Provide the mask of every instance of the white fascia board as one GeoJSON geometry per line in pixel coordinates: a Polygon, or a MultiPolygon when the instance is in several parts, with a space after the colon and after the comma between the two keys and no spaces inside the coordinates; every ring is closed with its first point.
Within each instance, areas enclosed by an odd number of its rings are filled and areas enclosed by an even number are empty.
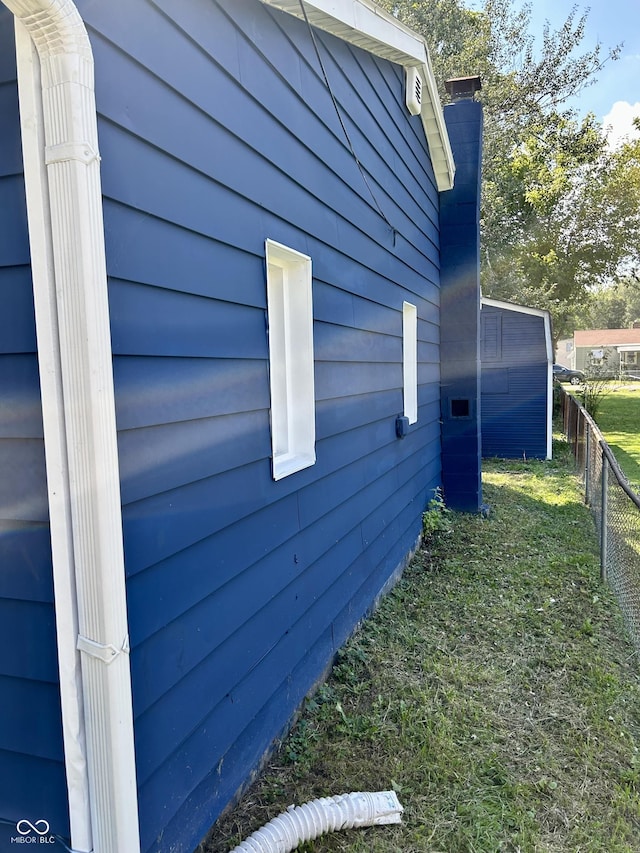
{"type": "MultiPolygon", "coordinates": [[[[423,101],[421,117],[439,191],[452,189],[454,181],[455,166],[448,134],[426,43],[423,38],[370,0],[302,0],[309,23],[377,56],[388,60],[405,68],[412,67],[419,68],[423,84],[423,101]]],[[[264,4],[304,20],[304,14],[299,0],[261,0],[264,4]]]]}
{"type": "MultiPolygon", "coordinates": [[[[25,147],[26,186],[43,185],[30,195],[29,229],[41,251],[51,252],[32,268],[35,277],[47,265],[53,269],[54,303],[46,295],[35,302],[36,310],[51,314],[36,319],[39,328],[48,329],[54,337],[51,346],[57,350],[48,367],[61,371],[47,399],[57,410],[48,414],[47,424],[57,423],[45,436],[45,452],[65,479],[70,513],[75,588],[68,582],[69,594],[76,594],[77,626],[64,615],[63,627],[74,634],[73,641],[80,652],[92,842],[95,853],[136,853],[140,850],[120,491],[101,188],[92,53],[86,29],[72,0],[2,0],[32,38],[40,63],[40,95],[44,138],[36,150],[32,141],[25,147]],[[49,205],[46,212],[39,206],[46,197],[49,205]],[[55,446],[61,438],[65,447],[55,446]]],[[[23,137],[35,133],[28,123],[22,126],[23,137]]]]}
{"type": "Polygon", "coordinates": [[[549,316],[549,312],[545,309],[540,309],[485,297],[481,297],[481,304],[489,307],[493,307],[541,317],[549,316]]]}

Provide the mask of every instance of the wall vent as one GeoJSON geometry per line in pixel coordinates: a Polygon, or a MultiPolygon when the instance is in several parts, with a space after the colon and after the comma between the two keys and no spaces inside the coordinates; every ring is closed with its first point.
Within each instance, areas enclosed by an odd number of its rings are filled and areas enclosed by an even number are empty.
{"type": "Polygon", "coordinates": [[[406,105],[409,111],[413,115],[420,115],[422,107],[422,88],[423,84],[419,69],[416,67],[410,67],[406,69],[406,105]]]}

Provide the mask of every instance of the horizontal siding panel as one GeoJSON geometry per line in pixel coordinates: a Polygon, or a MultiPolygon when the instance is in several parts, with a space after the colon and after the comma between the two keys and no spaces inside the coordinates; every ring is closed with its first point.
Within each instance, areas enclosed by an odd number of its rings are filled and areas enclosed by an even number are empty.
{"type": "Polygon", "coordinates": [[[266,460],[263,464],[246,465],[242,468],[224,472],[219,475],[187,484],[183,487],[125,506],[123,513],[123,519],[128,571],[132,573],[167,557],[212,534],[240,518],[246,517],[274,499],[277,488],[273,482],[269,465],[266,460]]]}
{"type": "Polygon", "coordinates": [[[264,266],[264,246],[260,244],[255,253],[242,252],[206,234],[200,234],[111,200],[105,198],[105,241],[110,274],[124,281],[151,285],[186,293],[191,293],[266,309],[266,292],[264,266]]]}
{"type": "Polygon", "coordinates": [[[437,359],[427,363],[423,362],[418,362],[418,399],[419,405],[422,401],[422,394],[423,390],[428,390],[435,383],[439,382],[440,376],[440,365],[437,359]]]}
{"type": "Polygon", "coordinates": [[[428,319],[424,319],[419,316],[417,325],[419,342],[434,343],[439,346],[440,340],[439,313],[432,309],[432,316],[428,319]]]}
{"type": "MultiPolygon", "coordinates": [[[[369,363],[402,362],[402,338],[398,336],[385,335],[339,325],[316,322],[314,326],[314,355],[317,362],[365,362],[369,363]]],[[[401,336],[401,328],[396,332],[401,336]]],[[[402,316],[398,314],[398,322],[402,316]]]]}
{"type": "Polygon", "coordinates": [[[116,413],[118,428],[123,430],[173,422],[199,419],[269,408],[269,394],[266,361],[251,360],[133,357],[116,357],[114,359],[114,377],[116,385],[116,413]]]}
{"type": "Polygon", "coordinates": [[[257,412],[242,412],[216,417],[166,424],[131,430],[122,430],[118,435],[122,500],[125,505],[226,471],[270,457],[271,451],[268,411],[262,410],[257,412]]]}
{"type": "MultiPolygon", "coordinates": [[[[375,482],[362,491],[357,498],[352,498],[324,515],[314,527],[301,531],[295,543],[287,542],[280,550],[266,554],[261,563],[250,570],[248,580],[242,576],[235,579],[237,609],[229,615],[225,608],[217,608],[211,603],[194,607],[168,626],[166,630],[151,638],[143,647],[133,650],[134,656],[144,655],[144,660],[163,659],[162,673],[158,672],[155,683],[148,688],[151,692],[142,707],[157,699],[166,690],[209,655],[214,647],[224,641],[224,635],[217,634],[223,627],[219,621],[223,614],[238,621],[238,626],[254,618],[250,631],[258,637],[263,635],[262,628],[257,624],[246,596],[255,594],[250,578],[255,570],[262,579],[256,604],[259,614],[262,600],[268,601],[275,594],[275,590],[269,591],[269,584],[275,584],[281,595],[290,596],[294,583],[293,578],[298,578],[306,566],[315,566],[327,557],[329,550],[359,526],[363,513],[367,514],[389,497],[389,491],[375,482]],[[204,618],[201,613],[206,613],[208,606],[216,618],[204,618]]],[[[318,575],[320,590],[328,580],[324,570],[318,575]]],[[[334,571],[340,571],[340,561],[336,558],[334,571]]],[[[303,606],[300,599],[295,608],[303,606]]]]}
{"type": "MultiPolygon", "coordinates": [[[[188,554],[178,553],[131,577],[128,584],[128,600],[132,625],[131,643],[136,646],[227,584],[233,581],[243,572],[262,564],[266,554],[274,553],[285,543],[292,539],[298,530],[297,495],[290,495],[282,500],[259,509],[247,519],[243,519],[212,536],[193,544],[188,554]]],[[[263,574],[265,569],[260,567],[259,572],[263,574]]]]}
{"type": "Polygon", "coordinates": [[[29,263],[29,247],[26,214],[26,202],[23,177],[20,173],[16,175],[0,177],[0,209],[8,211],[11,215],[3,216],[0,232],[0,267],[7,266],[23,266],[29,263]]]}
{"type": "MultiPolygon", "coordinates": [[[[359,242],[355,241],[342,248],[309,237],[307,241],[307,252],[313,259],[314,276],[324,282],[333,284],[387,308],[391,307],[400,310],[403,299],[415,303],[419,299],[424,308],[418,313],[425,316],[429,309],[436,318],[439,302],[439,272],[437,267],[431,268],[427,263],[421,271],[412,270],[405,265],[398,265],[396,258],[386,252],[383,256],[374,257],[365,246],[362,253],[358,252],[359,242]]],[[[392,241],[388,240],[388,250],[392,251],[392,241]]],[[[355,318],[356,325],[360,321],[356,313],[355,318]]]]}
{"type": "Polygon", "coordinates": [[[0,599],[0,675],[46,682],[57,683],[58,673],[55,631],[55,618],[52,604],[38,603],[4,599],[0,599]]]}
{"type": "MultiPolygon", "coordinates": [[[[386,447],[379,435],[377,449],[349,464],[343,463],[333,474],[315,482],[300,490],[299,497],[299,514],[302,527],[311,527],[325,514],[340,505],[338,496],[349,496],[357,494],[359,500],[366,500],[366,511],[358,515],[356,501],[351,511],[344,505],[344,514],[355,511],[355,516],[360,520],[367,518],[375,505],[390,500],[395,502],[397,498],[395,493],[398,486],[398,470],[404,459],[409,455],[413,456],[412,443],[398,441],[394,434],[393,438],[386,436],[388,443],[386,447]],[[377,500],[373,497],[374,489],[381,495],[377,500]]],[[[439,435],[437,423],[432,426],[431,432],[435,436],[439,435]]],[[[345,438],[345,445],[354,437],[350,436],[345,438]]],[[[370,434],[373,440],[375,433],[371,429],[370,434]]]]}
{"type": "MultiPolygon", "coordinates": [[[[149,671],[149,665],[159,653],[169,658],[173,670],[177,668],[179,673],[177,681],[174,672],[166,674],[166,681],[159,685],[140,679],[134,683],[134,705],[137,717],[141,717],[153,707],[154,713],[162,713],[162,707],[173,708],[178,715],[180,702],[202,683],[207,683],[211,707],[224,698],[247,672],[254,668],[281,634],[288,630],[289,616],[282,622],[275,621],[274,608],[278,606],[279,595],[285,603],[290,602],[292,583],[286,582],[292,577],[296,579],[293,584],[309,584],[308,566],[310,561],[317,575],[327,564],[329,573],[341,570],[339,566],[349,566],[362,550],[361,533],[359,528],[349,531],[339,512],[323,519],[323,530],[338,534],[326,540],[325,553],[313,562],[314,553],[322,548],[318,540],[308,537],[297,544],[300,555],[304,555],[304,564],[294,562],[292,548],[275,549],[258,569],[276,592],[268,605],[266,598],[254,612],[245,607],[241,598],[231,610],[219,610],[215,595],[208,600],[208,609],[202,604],[188,612],[182,623],[174,621],[143,644],[132,648],[132,664],[141,671],[149,671]],[[193,631],[185,633],[185,626],[190,622],[196,627],[193,631]],[[225,620],[225,630],[218,623],[219,618],[225,620]],[[201,637],[203,630],[208,637],[201,637]]],[[[203,716],[203,708],[196,703],[191,712],[203,716]]],[[[157,723],[148,723],[151,731],[157,723]]],[[[255,572],[249,572],[249,578],[255,577],[255,572]]]]}
{"type": "Polygon", "coordinates": [[[43,441],[39,439],[0,439],[0,470],[3,474],[0,478],[0,519],[7,520],[43,522],[48,520],[48,502],[43,441]]]}
{"type": "Polygon", "coordinates": [[[4,752],[13,752],[60,762],[64,760],[62,746],[60,695],[58,685],[35,681],[0,676],[0,696],[12,696],[12,702],[0,702],[0,755],[4,752]]]}
{"type": "Polygon", "coordinates": [[[30,601],[49,602],[53,599],[53,590],[49,525],[44,522],[0,520],[0,565],[3,569],[0,573],[0,598],[19,599],[30,601]]]}
{"type": "Polygon", "coordinates": [[[402,384],[402,364],[379,363],[373,372],[366,363],[332,362],[316,362],[315,370],[316,400],[324,400],[388,390],[400,388],[402,384]]]}
{"type": "Polygon", "coordinates": [[[39,376],[36,356],[32,354],[17,354],[15,355],[0,355],[0,439],[9,438],[35,438],[42,437],[43,433],[39,386],[39,376]]]}
{"type": "Polygon", "coordinates": [[[33,300],[33,294],[30,271],[29,267],[6,267],[0,269],[0,355],[9,354],[32,353],[36,352],[35,320],[33,300]]]}
{"type": "MultiPolygon", "coordinates": [[[[322,35],[344,53],[344,61],[338,61],[342,75],[347,64],[347,54],[351,55],[356,66],[362,69],[362,76],[355,88],[364,93],[367,82],[369,95],[365,100],[370,106],[369,111],[372,117],[386,114],[390,125],[377,121],[380,132],[386,136],[394,153],[392,174],[396,175],[406,196],[413,200],[412,218],[423,218],[426,211],[431,222],[437,223],[439,214],[434,172],[428,151],[428,145],[420,117],[408,115],[405,102],[405,82],[404,69],[347,44],[341,45],[337,37],[322,35]],[[371,105],[375,97],[376,103],[371,105]]],[[[375,138],[364,131],[363,136],[373,144],[375,138]]],[[[435,247],[438,239],[436,232],[429,230],[428,234],[435,237],[435,247]]],[[[384,172],[383,164],[378,164],[380,171],[384,172]]],[[[343,109],[349,110],[346,102],[343,109]]],[[[356,79],[353,73],[349,79],[356,79]]]]}
{"type": "Polygon", "coordinates": [[[0,52],[0,83],[15,82],[16,74],[15,59],[14,16],[3,3],[0,7],[0,42],[3,48],[0,52]]]}
{"type": "MultiPolygon", "coordinates": [[[[0,77],[0,117],[4,118],[3,125],[3,132],[0,136],[0,179],[4,177],[18,174],[22,172],[22,156],[20,136],[17,130],[17,123],[11,128],[10,117],[18,115],[18,93],[16,79],[10,79],[6,82],[0,77]]],[[[10,73],[10,69],[5,68],[4,73],[10,73]]],[[[15,66],[11,77],[14,78],[15,72],[15,66]]],[[[3,70],[0,65],[0,76],[3,70]]],[[[0,41],[3,35],[0,31],[0,41]]]]}
{"type": "Polygon", "coordinates": [[[513,317],[504,317],[502,332],[503,359],[514,365],[528,365],[532,363],[546,364],[547,359],[545,343],[545,333],[542,319],[521,314],[513,317]]]}
{"type": "MultiPolygon", "coordinates": [[[[379,294],[382,302],[374,301],[377,294],[373,287],[365,287],[366,297],[344,289],[346,282],[340,287],[319,279],[318,264],[314,262],[314,316],[316,320],[365,331],[386,335],[402,335],[402,301],[398,297],[397,291],[393,294],[379,294]],[[384,301],[388,296],[393,299],[390,307],[384,301]]],[[[428,310],[428,303],[425,303],[425,310],[428,310]]],[[[347,282],[351,281],[347,276],[347,282]]]]}
{"type": "MultiPolygon", "coordinates": [[[[360,401],[360,425],[355,423],[357,416],[349,398],[345,398],[348,412],[344,417],[345,427],[351,431],[347,436],[341,434],[342,430],[318,443],[316,465],[278,483],[271,479],[270,463],[265,456],[264,463],[220,471],[218,475],[187,482],[178,487],[127,505],[124,509],[125,542],[128,573],[134,574],[220,531],[228,525],[243,519],[250,525],[253,514],[263,506],[280,500],[309,484],[322,483],[326,476],[384,446],[403,448],[395,436],[395,417],[398,410],[385,411],[383,420],[368,423],[377,404],[374,398],[360,401]],[[244,495],[244,502],[229,501],[229,495],[244,495]]],[[[195,443],[195,455],[191,464],[196,467],[198,454],[203,458],[202,475],[206,473],[207,456],[195,443]]],[[[173,471],[184,480],[179,457],[174,470],[169,459],[166,470],[169,475],[173,471]]],[[[148,466],[161,447],[150,440],[148,466]]],[[[219,457],[215,449],[209,448],[210,460],[224,460],[224,447],[219,457]]],[[[136,459],[136,445],[129,447],[126,456],[133,464],[136,459]]],[[[191,434],[188,423],[178,427],[185,434],[184,442],[191,434]]],[[[392,457],[381,456],[387,467],[395,464],[392,457]]],[[[144,444],[146,431],[139,431],[138,444],[144,444]]],[[[363,462],[361,467],[371,469],[372,461],[363,462]]],[[[261,433],[262,441],[268,440],[268,430],[261,433]]],[[[135,481],[132,489],[126,489],[127,496],[132,497],[135,481]]],[[[334,409],[340,410],[342,404],[333,402],[334,409]]],[[[196,422],[200,431],[207,425],[196,422]]]]}
{"type": "Polygon", "coordinates": [[[113,351],[115,355],[174,356],[212,358],[233,358],[264,359],[268,356],[265,326],[265,315],[263,310],[160,288],[123,282],[111,279],[109,290],[113,351]]]}
{"type": "MultiPolygon", "coordinates": [[[[273,732],[281,733],[288,721],[281,697],[285,694],[292,706],[299,706],[310,688],[315,682],[314,674],[323,669],[325,661],[331,657],[335,649],[333,629],[329,628],[316,643],[307,650],[301,664],[279,685],[274,685],[274,692],[256,714],[251,727],[243,730],[224,754],[224,760],[205,776],[195,788],[189,800],[179,807],[171,821],[165,826],[162,835],[152,839],[153,832],[144,837],[150,840],[150,851],[161,853],[173,844],[184,843],[185,826],[195,811],[218,814],[226,805],[229,791],[237,792],[246,786],[246,778],[242,768],[258,766],[273,738],[273,732]],[[224,786],[220,784],[220,771],[225,768],[224,786]]],[[[195,832],[193,836],[195,844],[202,838],[202,833],[195,832]]],[[[144,795],[143,808],[145,812],[150,799],[144,795]]]]}
{"type": "Polygon", "coordinates": [[[316,434],[318,440],[337,435],[346,430],[353,429],[371,422],[385,419],[389,421],[389,428],[395,433],[395,418],[402,410],[402,392],[399,387],[392,390],[362,394],[355,397],[333,398],[325,400],[316,400],[316,434]],[[393,417],[394,423],[390,424],[393,417]]]}
{"type": "Polygon", "coordinates": [[[69,829],[67,791],[64,767],[62,763],[7,751],[0,751],[0,801],[3,805],[3,819],[16,822],[8,826],[0,824],[0,841],[5,850],[16,849],[10,839],[17,835],[15,823],[24,818],[38,819],[42,818],[48,821],[51,833],[69,840],[69,829]]]}
{"type": "Polygon", "coordinates": [[[342,108],[341,113],[359,160],[367,169],[369,184],[389,219],[417,249],[429,254],[437,245],[437,230],[438,210],[429,193],[422,191],[422,186],[433,189],[434,179],[432,169],[425,170],[423,165],[430,162],[424,155],[424,138],[417,158],[409,146],[409,140],[417,141],[417,136],[407,131],[403,70],[353,48],[328,34],[321,34],[319,38],[329,46],[327,67],[335,96],[342,108]],[[392,122],[393,140],[387,127],[383,127],[379,118],[383,114],[387,123],[392,122]],[[356,112],[352,106],[354,98],[362,100],[362,108],[356,112]],[[404,124],[405,130],[400,130],[400,123],[404,124]],[[424,217],[426,211],[431,219],[424,217]],[[381,89],[385,97],[383,102],[381,89]]]}

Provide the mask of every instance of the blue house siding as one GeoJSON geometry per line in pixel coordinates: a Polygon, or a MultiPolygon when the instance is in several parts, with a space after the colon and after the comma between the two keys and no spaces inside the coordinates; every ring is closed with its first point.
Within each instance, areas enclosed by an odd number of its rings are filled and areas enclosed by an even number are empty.
{"type": "Polygon", "coordinates": [[[481,457],[481,419],[478,403],[480,396],[480,203],[483,119],[481,103],[469,99],[447,104],[444,112],[456,164],[455,188],[442,196],[440,213],[441,233],[441,356],[442,478],[445,501],[450,508],[460,511],[477,512],[482,506],[481,457]]]}
{"type": "Polygon", "coordinates": [[[548,454],[550,355],[544,316],[513,306],[500,306],[483,303],[481,312],[482,394],[482,453],[484,457],[527,458],[546,459],[548,454]]]}
{"type": "Polygon", "coordinates": [[[12,14],[0,3],[0,229],[0,820],[0,846],[7,850],[19,819],[47,819],[53,832],[68,837],[69,824],[63,756],[52,575],[42,421],[36,349],[35,327],[19,121],[12,14]]]}
{"type": "Polygon", "coordinates": [[[325,34],[316,33],[331,85],[373,197],[345,140],[304,23],[249,0],[231,2],[116,0],[109,4],[79,3],[94,48],[121,473],[142,844],[144,850],[190,850],[240,787],[419,536],[423,506],[440,479],[438,197],[420,120],[405,111],[403,70],[325,34]],[[264,241],[268,237],[312,256],[313,275],[317,464],[275,483],[271,476],[264,241]],[[395,438],[395,417],[402,413],[402,300],[418,308],[419,419],[405,440],[395,438]]]}

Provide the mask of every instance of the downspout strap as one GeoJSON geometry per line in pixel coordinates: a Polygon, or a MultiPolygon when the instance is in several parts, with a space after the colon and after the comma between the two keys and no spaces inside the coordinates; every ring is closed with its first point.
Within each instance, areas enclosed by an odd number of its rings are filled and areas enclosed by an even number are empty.
{"type": "Polygon", "coordinates": [[[74,160],[82,163],[86,165],[94,161],[100,161],[100,155],[87,143],[78,143],[68,142],[55,145],[47,146],[45,150],[45,161],[46,165],[74,160]]]}
{"type": "Polygon", "coordinates": [[[129,654],[130,649],[129,638],[127,635],[120,649],[116,648],[113,644],[103,644],[83,636],[79,634],[77,642],[77,649],[93,657],[103,661],[107,665],[114,661],[120,653],[129,654]]]}

